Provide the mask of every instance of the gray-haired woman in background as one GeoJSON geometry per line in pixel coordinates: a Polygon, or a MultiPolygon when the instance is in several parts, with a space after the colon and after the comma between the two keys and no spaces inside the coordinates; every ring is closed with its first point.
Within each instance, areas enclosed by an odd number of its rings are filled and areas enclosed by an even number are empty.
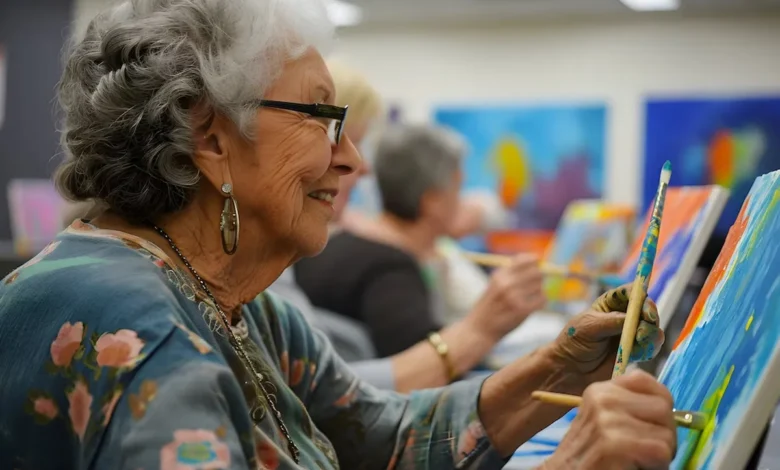
{"type": "Polygon", "coordinates": [[[329,39],[331,27],[321,3],[308,0],[132,0],[97,18],[69,57],[59,89],[65,117],[63,139],[68,157],[56,176],[62,192],[76,200],[94,199],[107,209],[90,222],[76,222],[39,255],[0,282],[0,469],[215,470],[219,469],[500,468],[514,449],[567,410],[530,401],[534,389],[586,394],[580,416],[549,465],[562,469],[577,461],[581,468],[654,468],[667,465],[675,443],[670,395],[654,378],[641,373],[603,384],[588,385],[609,376],[623,314],[589,311],[571,321],[577,335],[562,334],[557,341],[488,378],[406,396],[380,392],[360,382],[335,354],[324,336],[312,330],[295,309],[264,291],[292,261],[319,253],[326,241],[339,177],[354,171],[360,160],[348,136],[340,133],[348,110],[333,105],[333,84],[318,49],[329,39]]]}
{"type": "MultiPolygon", "coordinates": [[[[296,280],[315,306],[345,315],[366,324],[380,357],[393,355],[432,335],[435,340],[444,323],[442,290],[446,273],[436,243],[441,237],[449,235],[460,201],[462,160],[466,147],[457,135],[443,128],[424,125],[398,125],[387,130],[380,140],[376,151],[374,169],[383,205],[383,212],[376,221],[332,237],[324,251],[317,257],[303,260],[295,265],[296,280]]],[[[498,340],[521,323],[529,314],[545,305],[538,260],[530,255],[519,255],[514,266],[494,272],[487,290],[461,324],[456,338],[443,338],[446,343],[457,342],[463,357],[451,358],[453,366],[469,368],[492,349],[498,340]]]]}

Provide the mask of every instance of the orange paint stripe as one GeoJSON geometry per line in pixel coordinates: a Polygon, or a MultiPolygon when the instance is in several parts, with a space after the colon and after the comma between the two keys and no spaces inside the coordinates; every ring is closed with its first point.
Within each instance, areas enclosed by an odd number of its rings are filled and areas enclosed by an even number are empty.
{"type": "Polygon", "coordinates": [[[730,229],[723,248],[713,268],[708,277],[680,335],[674,345],[673,349],[676,349],[687,337],[691,333],[698,323],[704,308],[706,302],[712,294],[715,288],[725,275],[726,269],[739,241],[744,233],[749,221],[746,212],[749,202],[749,198],[747,198],[742,207],[735,223],[730,229]]]}

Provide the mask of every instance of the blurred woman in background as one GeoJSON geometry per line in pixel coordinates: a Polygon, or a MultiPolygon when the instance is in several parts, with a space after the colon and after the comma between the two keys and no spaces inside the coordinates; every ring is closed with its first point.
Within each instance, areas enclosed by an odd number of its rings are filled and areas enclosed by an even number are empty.
{"type": "MultiPolygon", "coordinates": [[[[460,201],[461,165],[465,147],[459,138],[447,130],[426,126],[396,126],[383,134],[376,152],[375,170],[384,211],[376,221],[333,236],[324,251],[317,257],[303,260],[295,265],[296,280],[315,306],[339,313],[366,324],[380,357],[393,355],[438,332],[445,323],[441,295],[444,264],[436,248],[437,240],[450,234],[460,201]]],[[[461,324],[464,337],[477,336],[466,344],[475,356],[484,357],[499,339],[516,327],[531,313],[546,304],[541,288],[542,277],[536,258],[519,254],[511,267],[494,272],[487,290],[461,324]]],[[[446,340],[448,346],[458,342],[446,340]]]]}

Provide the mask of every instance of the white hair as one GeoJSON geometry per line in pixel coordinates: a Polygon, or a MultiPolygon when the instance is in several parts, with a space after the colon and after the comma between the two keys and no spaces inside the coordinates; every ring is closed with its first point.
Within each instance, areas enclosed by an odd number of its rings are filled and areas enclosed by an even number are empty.
{"type": "Polygon", "coordinates": [[[159,215],[181,209],[189,200],[201,176],[190,160],[192,145],[191,110],[196,105],[203,106],[210,114],[223,113],[233,121],[247,138],[251,138],[256,109],[246,103],[260,98],[281,72],[285,61],[296,59],[312,47],[324,54],[331,46],[334,28],[328,17],[323,0],[128,0],[98,15],[89,25],[83,37],[75,40],[69,52],[59,90],[59,101],[64,114],[62,141],[66,157],[56,176],[58,187],[65,196],[74,200],[96,199],[130,220],[149,220],[159,215]]]}

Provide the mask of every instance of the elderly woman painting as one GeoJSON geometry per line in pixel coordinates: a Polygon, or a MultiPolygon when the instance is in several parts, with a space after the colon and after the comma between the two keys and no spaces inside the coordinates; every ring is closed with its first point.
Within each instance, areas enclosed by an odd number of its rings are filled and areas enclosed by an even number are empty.
{"type": "MultiPolygon", "coordinates": [[[[576,317],[557,341],[486,379],[403,396],[374,389],[361,383],[293,308],[262,291],[291,263],[324,248],[337,180],[360,164],[348,136],[341,132],[347,109],[333,107],[333,85],[318,51],[331,34],[321,4],[311,1],[133,0],[95,19],[68,59],[60,90],[65,117],[63,137],[68,157],[56,176],[61,190],[74,199],[95,199],[108,209],[90,222],[76,222],[35,258],[0,282],[0,469],[171,469],[500,468],[514,449],[567,410],[531,401],[530,393],[537,389],[584,394],[584,405],[566,440],[545,466],[552,468],[658,468],[668,464],[676,442],[669,391],[643,372],[605,383],[593,383],[609,376],[623,314],[593,310],[576,317]]],[[[624,309],[625,295],[614,295],[601,310],[624,309]]],[[[658,318],[650,301],[645,308],[648,321],[658,318]]]]}

